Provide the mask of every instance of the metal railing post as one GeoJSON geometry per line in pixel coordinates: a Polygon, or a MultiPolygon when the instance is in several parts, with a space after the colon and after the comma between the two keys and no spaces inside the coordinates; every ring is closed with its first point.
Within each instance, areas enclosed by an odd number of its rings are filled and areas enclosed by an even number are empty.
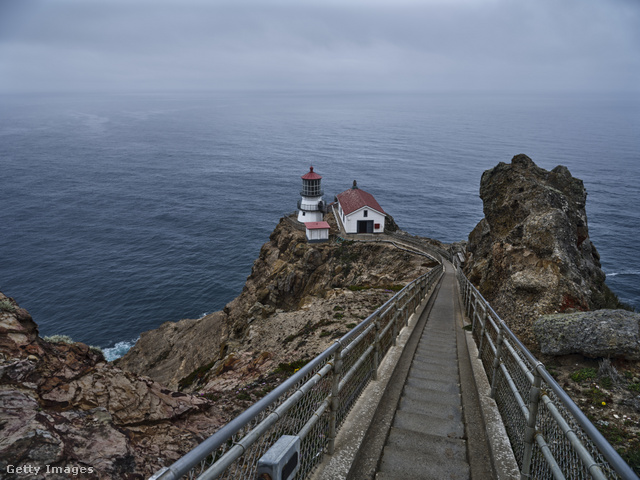
{"type": "Polygon", "coordinates": [[[374,341],[373,364],[373,369],[372,380],[378,380],[378,369],[380,361],[380,322],[379,317],[376,317],[374,324],[375,328],[374,331],[375,337],[374,341]]]}
{"type": "Polygon", "coordinates": [[[496,349],[496,352],[493,363],[493,368],[491,386],[490,397],[495,399],[495,395],[496,389],[498,372],[501,360],[501,351],[503,343],[504,338],[503,329],[503,324],[501,321],[498,334],[496,349]]]}
{"type": "Polygon", "coordinates": [[[476,319],[476,314],[475,316],[476,311],[475,302],[475,296],[472,292],[470,299],[468,309],[468,315],[471,320],[473,328],[475,329],[476,319]]]}
{"type": "Polygon", "coordinates": [[[392,323],[393,321],[392,336],[392,345],[395,346],[397,345],[397,338],[399,330],[398,327],[398,312],[395,312],[391,318],[392,323]]]}
{"type": "Polygon", "coordinates": [[[537,368],[540,363],[533,369],[534,380],[529,393],[529,403],[527,423],[524,436],[524,447],[521,476],[521,480],[527,480],[531,478],[531,464],[533,453],[533,446],[535,438],[535,427],[537,418],[540,393],[540,389],[542,378],[539,373],[537,368]]]}
{"type": "MultiPolygon", "coordinates": [[[[480,343],[478,349],[478,358],[482,359],[482,354],[484,343],[484,339],[487,325],[488,321],[488,314],[486,308],[483,307],[482,310],[483,311],[482,316],[480,338],[480,343]]],[[[475,319],[475,313],[474,316],[475,319]]]]}
{"type": "Polygon", "coordinates": [[[335,448],[335,440],[337,433],[336,424],[337,426],[337,415],[339,407],[339,393],[340,395],[339,387],[341,378],[342,362],[342,344],[334,355],[334,360],[332,384],[329,425],[328,454],[333,455],[335,448]]]}

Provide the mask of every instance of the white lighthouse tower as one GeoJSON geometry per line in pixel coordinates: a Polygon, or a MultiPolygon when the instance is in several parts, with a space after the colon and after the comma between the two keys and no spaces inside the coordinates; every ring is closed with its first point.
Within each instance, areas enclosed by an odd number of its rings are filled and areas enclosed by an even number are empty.
{"type": "Polygon", "coordinates": [[[321,187],[321,181],[322,177],[313,171],[312,165],[309,172],[302,176],[302,190],[300,193],[302,198],[298,202],[298,221],[303,223],[312,222],[319,222],[323,220],[325,205],[323,199],[323,191],[321,187]]]}

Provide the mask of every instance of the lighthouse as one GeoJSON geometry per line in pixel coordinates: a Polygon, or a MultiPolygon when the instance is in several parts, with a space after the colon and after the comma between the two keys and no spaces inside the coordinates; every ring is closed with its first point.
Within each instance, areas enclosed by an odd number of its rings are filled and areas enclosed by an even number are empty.
{"type": "Polygon", "coordinates": [[[319,222],[323,221],[325,205],[323,199],[323,191],[321,187],[321,181],[322,177],[313,171],[312,165],[309,172],[302,176],[302,190],[300,194],[302,198],[298,202],[298,221],[303,223],[312,222],[319,222]]]}

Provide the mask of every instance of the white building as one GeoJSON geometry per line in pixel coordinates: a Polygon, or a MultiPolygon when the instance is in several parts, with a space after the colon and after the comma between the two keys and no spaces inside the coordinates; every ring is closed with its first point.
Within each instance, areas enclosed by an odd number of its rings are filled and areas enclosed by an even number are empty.
{"type": "Polygon", "coordinates": [[[317,222],[305,222],[306,232],[306,236],[309,243],[315,243],[327,241],[329,237],[329,231],[330,225],[325,221],[321,221],[317,222]]]}
{"type": "Polygon", "coordinates": [[[356,234],[357,233],[384,233],[386,213],[372,195],[358,188],[355,180],[352,188],[341,193],[336,196],[338,204],[338,212],[346,233],[356,234]]]}
{"type": "Polygon", "coordinates": [[[313,171],[313,167],[310,167],[310,171],[301,177],[303,184],[300,194],[302,199],[298,201],[298,221],[302,223],[311,222],[319,222],[323,221],[325,205],[323,199],[323,191],[321,187],[321,181],[322,177],[313,171]]]}

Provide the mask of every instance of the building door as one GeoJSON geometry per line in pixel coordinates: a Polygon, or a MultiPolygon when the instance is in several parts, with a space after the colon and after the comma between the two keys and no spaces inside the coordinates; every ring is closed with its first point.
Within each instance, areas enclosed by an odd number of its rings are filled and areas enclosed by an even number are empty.
{"type": "Polygon", "coordinates": [[[374,224],[373,220],[362,221],[364,220],[358,220],[357,223],[357,233],[373,233],[374,224]]]}

